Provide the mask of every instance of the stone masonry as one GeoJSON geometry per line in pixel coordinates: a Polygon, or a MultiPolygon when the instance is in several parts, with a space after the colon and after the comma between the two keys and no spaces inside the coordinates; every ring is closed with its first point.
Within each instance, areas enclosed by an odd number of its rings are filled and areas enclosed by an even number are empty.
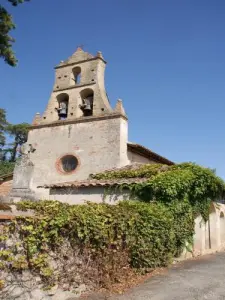
{"type": "Polygon", "coordinates": [[[95,56],[85,52],[79,47],[76,52],[67,60],[61,63],[56,67],[55,82],[47,107],[43,115],[37,113],[30,129],[27,142],[23,150],[23,160],[15,167],[12,195],[16,197],[31,197],[35,194],[37,198],[46,197],[46,190],[38,189],[38,186],[59,182],[79,180],[88,178],[89,174],[116,167],[120,167],[129,164],[127,152],[128,134],[128,129],[127,118],[121,100],[118,100],[115,110],[111,108],[104,86],[104,78],[105,62],[100,52],[95,56]],[[62,159],[67,156],[75,157],[77,164],[75,170],[68,172],[62,172],[62,159]],[[86,97],[91,97],[92,101],[92,110],[87,117],[80,107],[84,105],[86,97]],[[59,117],[57,109],[60,105],[61,100],[65,102],[67,106],[67,116],[62,121],[59,117]],[[78,82],[78,75],[80,78],[78,82]]]}
{"type": "Polygon", "coordinates": [[[104,170],[122,167],[134,163],[157,163],[174,164],[172,162],[138,144],[128,143],[128,126],[127,117],[121,99],[118,100],[115,109],[111,107],[104,84],[105,61],[100,51],[94,56],[78,48],[72,56],[55,67],[55,83],[48,103],[43,115],[37,113],[30,128],[27,142],[22,148],[22,158],[17,164],[14,172],[11,196],[21,198],[38,199],[49,198],[49,190],[40,187],[46,186],[57,183],[77,181],[87,179],[90,174],[104,171],[104,170]]]}
{"type": "Polygon", "coordinates": [[[78,48],[76,52],[66,61],[59,64],[55,69],[55,83],[48,105],[41,119],[41,124],[56,121],[58,117],[55,108],[57,105],[57,97],[65,92],[69,97],[68,120],[73,120],[82,116],[82,112],[79,107],[82,102],[82,93],[93,91],[94,96],[93,115],[101,116],[113,112],[113,110],[110,105],[104,86],[104,74],[106,62],[104,60],[100,52],[99,51],[95,57],[83,51],[82,49],[78,48]],[[73,70],[76,70],[79,69],[81,74],[80,82],[75,84],[73,70]]]}

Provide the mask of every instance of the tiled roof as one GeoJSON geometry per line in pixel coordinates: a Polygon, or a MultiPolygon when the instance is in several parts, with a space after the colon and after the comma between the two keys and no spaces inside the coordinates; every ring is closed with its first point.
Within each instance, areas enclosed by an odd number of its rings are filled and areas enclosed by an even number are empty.
{"type": "Polygon", "coordinates": [[[152,160],[156,162],[156,163],[160,163],[170,165],[174,165],[175,163],[160,155],[145,147],[139,144],[137,144],[129,142],[127,145],[128,150],[132,152],[136,153],[152,160]]]}
{"type": "MultiPolygon", "coordinates": [[[[113,171],[127,171],[139,169],[142,165],[143,167],[143,163],[140,163],[136,162],[134,163],[120,167],[116,167],[109,169],[105,170],[101,172],[100,173],[109,173],[113,171]]],[[[98,173],[92,174],[90,174],[90,178],[93,178],[94,175],[99,174],[99,172],[98,173]]]]}
{"type": "Polygon", "coordinates": [[[49,188],[62,188],[73,187],[77,188],[84,187],[92,187],[103,186],[101,187],[110,186],[117,186],[125,184],[138,183],[146,182],[149,179],[147,178],[123,178],[119,179],[103,179],[99,180],[95,179],[90,179],[79,181],[75,181],[60,183],[52,184],[41,186],[38,187],[41,188],[39,187],[49,188]]]}

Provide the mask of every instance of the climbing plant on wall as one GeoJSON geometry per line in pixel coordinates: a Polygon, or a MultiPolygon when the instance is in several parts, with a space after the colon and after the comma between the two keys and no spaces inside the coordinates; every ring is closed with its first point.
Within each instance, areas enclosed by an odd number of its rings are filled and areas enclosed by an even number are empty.
{"type": "Polygon", "coordinates": [[[61,283],[66,279],[69,283],[75,275],[69,273],[71,266],[79,258],[82,262],[75,271],[80,273],[83,281],[95,281],[101,278],[100,286],[106,286],[110,283],[117,282],[124,276],[129,268],[145,270],[167,265],[171,262],[173,257],[180,254],[186,242],[193,234],[193,215],[187,203],[171,203],[168,207],[161,203],[148,204],[136,201],[125,201],[115,205],[102,204],[70,205],[54,201],[42,201],[38,202],[24,201],[17,204],[17,208],[23,210],[32,209],[36,214],[31,217],[17,217],[0,238],[1,241],[11,240],[11,246],[4,250],[0,250],[0,268],[4,273],[8,270],[16,272],[27,270],[39,274],[45,287],[50,287],[56,283],[61,283]],[[58,275],[60,271],[53,266],[64,265],[76,253],[75,259],[63,273],[62,278],[58,275]],[[87,260],[92,267],[87,275],[86,266],[87,260]],[[50,262],[54,256],[55,262],[52,267],[50,262]],[[63,254],[62,252],[63,244],[67,246],[63,254]],[[185,222],[180,224],[181,219],[185,222]]]}
{"type": "Polygon", "coordinates": [[[137,177],[146,178],[145,182],[126,185],[126,188],[129,188],[132,194],[142,200],[147,202],[156,201],[165,203],[170,203],[175,200],[182,201],[186,198],[193,208],[196,214],[201,213],[204,218],[207,219],[210,201],[215,201],[223,198],[225,187],[224,181],[216,175],[214,171],[200,166],[193,163],[184,163],[176,165],[168,166],[159,164],[145,165],[135,169],[100,173],[92,176],[93,178],[100,179],[127,178],[133,178],[137,177]]]}
{"type": "MultiPolygon", "coordinates": [[[[71,205],[54,201],[23,201],[17,204],[17,208],[21,210],[33,209],[34,215],[29,217],[17,217],[0,237],[1,241],[15,240],[8,249],[0,251],[0,267],[3,272],[10,270],[21,271],[25,269],[39,274],[45,287],[50,287],[56,283],[73,282],[74,274],[78,273],[83,282],[91,282],[98,286],[109,287],[111,283],[120,281],[130,269],[148,270],[160,266],[167,266],[175,256],[179,256],[185,247],[191,245],[194,232],[194,220],[197,214],[201,214],[207,220],[210,201],[220,199],[224,194],[224,182],[212,170],[190,163],[184,163],[171,166],[165,166],[160,164],[139,166],[135,169],[100,173],[92,176],[97,179],[146,177],[146,182],[129,185],[133,200],[122,202],[116,205],[99,204],[71,205]],[[54,257],[55,263],[51,264],[54,257]],[[77,266],[78,257],[80,262],[77,266]]],[[[121,189],[129,187],[121,185],[121,189]]]]}

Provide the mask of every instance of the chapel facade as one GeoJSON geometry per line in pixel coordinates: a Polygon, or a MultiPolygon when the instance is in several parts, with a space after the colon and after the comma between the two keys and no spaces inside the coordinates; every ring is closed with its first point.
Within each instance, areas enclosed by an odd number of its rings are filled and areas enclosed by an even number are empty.
{"type": "Polygon", "coordinates": [[[118,100],[115,108],[111,107],[104,85],[104,74],[106,63],[100,51],[94,56],[78,48],[72,56],[55,67],[55,83],[46,108],[42,115],[37,113],[30,128],[27,142],[22,148],[22,158],[15,167],[11,196],[16,197],[29,197],[42,198],[47,196],[48,190],[41,187],[58,183],[78,181],[88,179],[91,174],[115,168],[119,168],[136,163],[153,163],[174,164],[171,161],[140,145],[128,142],[128,120],[121,99],[118,100]]]}

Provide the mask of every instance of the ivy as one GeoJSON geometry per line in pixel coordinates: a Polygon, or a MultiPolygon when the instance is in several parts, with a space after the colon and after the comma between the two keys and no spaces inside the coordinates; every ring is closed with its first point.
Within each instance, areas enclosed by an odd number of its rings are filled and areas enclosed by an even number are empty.
{"type": "MultiPolygon", "coordinates": [[[[190,163],[185,163],[171,166],[166,166],[159,164],[144,165],[131,169],[101,173],[92,175],[93,178],[100,179],[129,178],[146,178],[145,182],[120,187],[121,189],[129,187],[133,201],[123,201],[116,205],[88,203],[84,205],[70,205],[56,201],[24,201],[17,203],[17,210],[33,210],[34,214],[32,217],[17,217],[0,237],[2,241],[13,236],[19,237],[18,245],[14,244],[11,248],[0,251],[0,270],[9,268],[20,271],[26,269],[39,274],[45,287],[50,287],[56,282],[60,282],[60,272],[55,272],[50,262],[53,257],[62,257],[64,263],[69,259],[69,255],[82,259],[83,263],[79,264],[82,280],[97,281],[98,286],[105,286],[120,280],[128,269],[147,270],[168,265],[174,257],[179,256],[186,246],[190,252],[193,241],[195,217],[200,214],[207,220],[211,202],[222,198],[224,194],[224,182],[212,170],[190,163]],[[62,254],[62,245],[67,245],[66,251],[62,254]],[[85,264],[92,266],[92,272],[87,268],[85,264]]],[[[68,273],[71,267],[63,269],[63,274],[68,282],[73,281],[74,272],[68,273]]]]}
{"type": "Polygon", "coordinates": [[[146,182],[127,185],[122,186],[122,188],[129,188],[133,197],[137,197],[139,199],[147,202],[156,201],[167,204],[177,200],[181,201],[188,200],[192,208],[196,215],[201,214],[206,221],[209,213],[210,202],[222,199],[224,197],[225,185],[223,180],[217,176],[213,170],[199,166],[193,163],[183,163],[178,165],[167,166],[159,164],[152,164],[142,165],[134,169],[108,171],[108,172],[92,175],[93,178],[100,179],[131,178],[146,178],[146,182]]]}
{"type": "Polygon", "coordinates": [[[100,285],[105,287],[105,279],[111,282],[117,282],[119,276],[127,270],[127,266],[137,269],[146,270],[161,266],[169,265],[173,257],[181,253],[189,236],[193,234],[193,215],[186,203],[174,202],[167,206],[162,203],[154,203],[150,204],[136,201],[124,201],[116,205],[101,204],[71,205],[54,201],[42,201],[36,202],[24,201],[17,204],[17,208],[25,210],[32,209],[36,214],[31,217],[17,217],[7,230],[7,237],[18,236],[20,243],[0,253],[0,269],[9,267],[15,271],[20,271],[26,269],[39,274],[43,281],[44,286],[52,286],[58,279],[49,262],[52,253],[59,255],[62,244],[69,243],[71,249],[78,249],[83,257],[88,252],[88,258],[94,265],[101,279],[100,285]],[[181,225],[179,220],[186,220],[181,225]]]}
{"type": "Polygon", "coordinates": [[[142,178],[150,178],[158,173],[167,171],[170,167],[166,165],[158,164],[145,164],[147,165],[142,165],[138,166],[135,168],[126,169],[109,171],[101,172],[103,173],[92,174],[92,178],[100,180],[101,179],[110,179],[129,178],[137,178],[135,177],[142,178]]]}

